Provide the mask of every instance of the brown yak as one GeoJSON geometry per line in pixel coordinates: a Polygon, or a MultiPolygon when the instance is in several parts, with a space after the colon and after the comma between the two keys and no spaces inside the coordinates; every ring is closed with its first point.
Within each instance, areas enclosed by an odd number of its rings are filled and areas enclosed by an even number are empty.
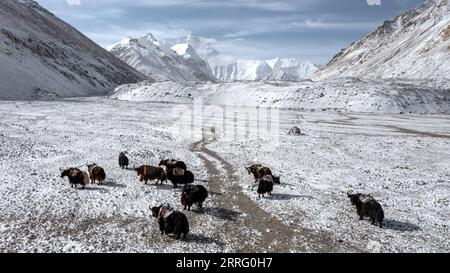
{"type": "Polygon", "coordinates": [[[269,167],[265,167],[259,164],[256,164],[248,167],[246,167],[246,171],[247,170],[249,175],[253,174],[255,180],[255,184],[259,182],[264,176],[272,176],[272,172],[269,167]]]}
{"type": "Polygon", "coordinates": [[[135,172],[136,171],[138,176],[140,176],[140,181],[145,183],[146,184],[150,181],[157,180],[156,184],[160,183],[163,184],[167,179],[166,173],[162,167],[156,167],[145,165],[142,166],[138,168],[135,168],[135,172]]]}
{"type": "Polygon", "coordinates": [[[106,179],[106,174],[103,168],[99,166],[95,163],[91,164],[86,164],[92,185],[93,183],[94,185],[97,180],[99,184],[102,184],[106,179]]]}

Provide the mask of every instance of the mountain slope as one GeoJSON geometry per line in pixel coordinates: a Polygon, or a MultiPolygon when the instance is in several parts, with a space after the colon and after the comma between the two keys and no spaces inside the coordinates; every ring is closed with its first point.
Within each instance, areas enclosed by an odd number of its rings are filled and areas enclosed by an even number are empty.
{"type": "Polygon", "coordinates": [[[193,50],[189,48],[185,48],[182,56],[168,46],[154,38],[150,33],[142,37],[134,38],[127,37],[123,39],[118,43],[107,49],[114,55],[139,71],[159,81],[178,81],[182,82],[195,81],[210,81],[214,80],[210,70],[206,63],[201,60],[193,50]]]}
{"type": "Polygon", "coordinates": [[[1,0],[0,5],[0,73],[0,99],[33,99],[55,97],[66,97],[104,94],[112,90],[120,84],[131,83],[144,79],[144,76],[127,65],[90,40],[75,29],[61,20],[32,0],[1,0]]]}
{"type": "Polygon", "coordinates": [[[448,0],[429,0],[417,8],[402,14],[391,21],[387,21],[375,31],[367,35],[363,39],[340,52],[322,69],[312,77],[317,80],[330,78],[345,77],[370,78],[397,78],[420,79],[450,79],[450,5],[448,0]]]}

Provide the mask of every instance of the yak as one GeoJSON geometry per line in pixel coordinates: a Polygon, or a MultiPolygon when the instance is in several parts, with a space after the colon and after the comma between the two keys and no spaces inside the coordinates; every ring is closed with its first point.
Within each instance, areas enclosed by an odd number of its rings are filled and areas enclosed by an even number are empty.
{"type": "Polygon", "coordinates": [[[206,199],[208,196],[208,192],[204,186],[200,185],[187,185],[185,186],[184,186],[181,198],[181,202],[184,207],[184,210],[188,209],[190,211],[193,204],[197,204],[198,208],[202,208],[203,207],[203,203],[206,199]]]}
{"type": "Polygon", "coordinates": [[[351,204],[355,206],[360,220],[364,220],[364,217],[369,217],[372,222],[372,226],[379,222],[380,228],[383,228],[384,212],[380,203],[375,200],[372,196],[358,193],[359,194],[352,194],[348,193],[347,195],[351,202],[351,204]]]}
{"type": "Polygon", "coordinates": [[[186,185],[194,183],[195,178],[193,173],[189,171],[183,169],[177,168],[173,168],[175,169],[170,169],[166,171],[167,178],[170,182],[171,181],[174,186],[174,188],[177,188],[179,184],[184,185],[186,185]]]}
{"type": "Polygon", "coordinates": [[[165,166],[167,170],[172,169],[178,168],[180,169],[187,170],[187,166],[186,165],[183,161],[179,161],[172,159],[167,159],[165,160],[161,160],[159,164],[159,166],[165,166]]]}
{"type": "Polygon", "coordinates": [[[167,179],[167,177],[165,172],[163,168],[159,167],[156,167],[145,165],[142,166],[138,168],[135,168],[135,172],[136,171],[138,176],[140,176],[140,181],[145,183],[146,184],[150,181],[157,180],[156,184],[161,183],[161,186],[167,179]]]}
{"type": "Polygon", "coordinates": [[[102,184],[106,179],[106,174],[103,168],[99,166],[95,163],[91,164],[86,164],[87,168],[88,166],[88,171],[90,178],[92,184],[95,184],[97,180],[98,182],[98,184],[102,184]]]}
{"type": "Polygon", "coordinates": [[[260,199],[262,194],[263,198],[264,197],[266,193],[272,194],[274,184],[280,184],[280,177],[278,177],[271,175],[267,175],[265,176],[259,180],[259,183],[257,192],[259,196],[260,199]]]}
{"type": "Polygon", "coordinates": [[[87,184],[85,180],[85,176],[83,172],[77,168],[69,168],[67,169],[60,169],[61,173],[61,178],[63,178],[67,176],[69,180],[69,182],[72,188],[79,186],[77,185],[82,185],[83,190],[87,184]]]}
{"type": "Polygon", "coordinates": [[[180,212],[175,211],[168,206],[160,206],[151,208],[153,217],[157,219],[157,223],[159,224],[159,228],[162,235],[167,234],[175,234],[177,239],[180,239],[182,234],[185,239],[189,231],[189,223],[186,215],[180,212]]]}
{"type": "Polygon", "coordinates": [[[126,152],[121,152],[119,155],[118,161],[119,163],[120,168],[125,169],[127,169],[129,164],[129,160],[125,153],[126,152]]]}
{"type": "Polygon", "coordinates": [[[256,164],[248,167],[246,167],[246,171],[247,170],[249,175],[251,175],[253,174],[255,180],[255,184],[259,182],[260,178],[261,179],[265,176],[270,175],[270,176],[272,175],[272,171],[267,167],[265,167],[259,164],[256,164]]]}

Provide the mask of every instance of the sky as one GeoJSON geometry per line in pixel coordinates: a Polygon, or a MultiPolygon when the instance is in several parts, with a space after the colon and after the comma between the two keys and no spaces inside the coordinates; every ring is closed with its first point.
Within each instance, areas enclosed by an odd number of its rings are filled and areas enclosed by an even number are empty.
{"type": "Polygon", "coordinates": [[[276,57],[296,58],[310,61],[317,64],[325,64],[339,51],[374,30],[386,20],[393,19],[403,11],[414,8],[425,0],[258,0],[90,0],[36,0],[43,6],[79,30],[97,43],[105,47],[115,43],[125,36],[138,37],[150,32],[158,39],[176,38],[190,33],[211,39],[214,47],[224,54],[243,59],[268,59],[276,57]]]}

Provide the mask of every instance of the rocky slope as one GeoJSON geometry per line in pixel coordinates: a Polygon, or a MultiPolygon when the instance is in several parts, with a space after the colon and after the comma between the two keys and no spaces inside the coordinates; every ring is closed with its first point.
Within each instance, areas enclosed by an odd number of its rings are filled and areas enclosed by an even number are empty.
{"type": "Polygon", "coordinates": [[[450,79],[450,5],[448,0],[429,0],[415,9],[406,12],[391,21],[387,21],[375,31],[369,34],[359,41],[338,53],[327,65],[312,77],[317,80],[342,77],[373,78],[396,78],[419,79],[450,79]]]}
{"type": "Polygon", "coordinates": [[[146,79],[143,75],[116,58],[72,27],[58,18],[34,1],[28,0],[1,0],[0,8],[0,99],[39,99],[106,94],[120,84],[131,83],[146,79]]]}

